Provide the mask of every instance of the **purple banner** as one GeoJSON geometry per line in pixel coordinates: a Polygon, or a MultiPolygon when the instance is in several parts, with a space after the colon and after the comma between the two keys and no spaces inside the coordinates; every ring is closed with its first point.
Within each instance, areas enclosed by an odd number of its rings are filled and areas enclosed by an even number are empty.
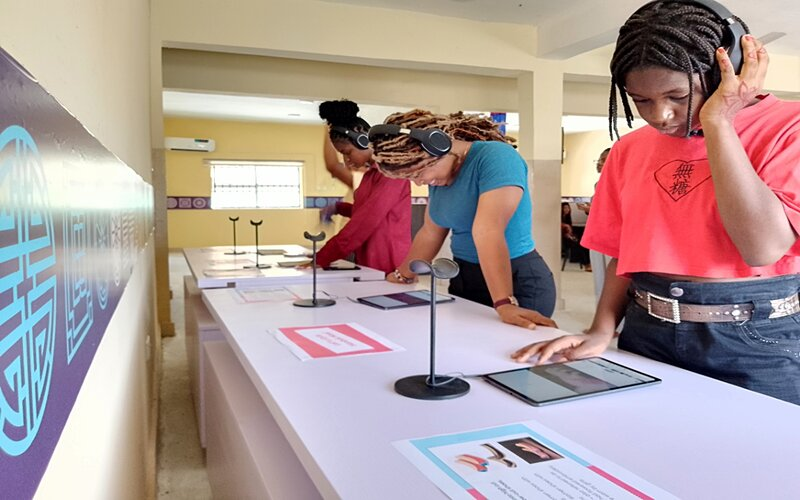
{"type": "Polygon", "coordinates": [[[138,256],[152,230],[152,187],[93,137],[85,128],[29,75],[16,61],[0,48],[0,238],[0,485],[0,498],[25,499],[33,496],[51,457],[103,335],[130,276],[138,256]]]}

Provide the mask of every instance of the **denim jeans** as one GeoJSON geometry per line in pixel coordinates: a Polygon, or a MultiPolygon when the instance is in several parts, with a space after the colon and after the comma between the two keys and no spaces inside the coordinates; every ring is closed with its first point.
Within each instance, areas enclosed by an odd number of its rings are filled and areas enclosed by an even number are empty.
{"type": "Polygon", "coordinates": [[[624,327],[619,338],[619,348],[796,404],[800,404],[800,314],[771,319],[767,318],[772,311],[770,300],[785,298],[800,291],[800,275],[791,275],[759,280],[729,283],[703,283],[672,281],[645,273],[638,273],[633,276],[633,287],[659,295],[677,299],[681,302],[697,304],[722,304],[753,303],[754,309],[751,319],[737,322],[707,323],[683,322],[676,324],[660,320],[649,315],[645,309],[631,301],[627,307],[624,327]]]}
{"type": "MultiPolygon", "coordinates": [[[[511,260],[513,292],[521,307],[534,310],[548,317],[554,313],[556,294],[556,290],[552,272],[537,251],[533,250],[529,253],[511,260]]],[[[471,263],[458,258],[453,259],[459,264],[460,270],[459,275],[450,280],[449,293],[491,307],[493,302],[479,264],[471,263]]]]}

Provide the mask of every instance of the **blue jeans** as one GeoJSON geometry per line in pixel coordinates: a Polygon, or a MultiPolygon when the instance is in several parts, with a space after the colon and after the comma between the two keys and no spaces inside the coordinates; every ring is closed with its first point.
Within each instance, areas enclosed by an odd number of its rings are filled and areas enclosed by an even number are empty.
{"type": "Polygon", "coordinates": [[[770,300],[784,298],[797,293],[800,288],[800,275],[791,275],[759,280],[730,283],[701,283],[672,281],[646,273],[638,273],[633,276],[633,286],[658,295],[677,299],[681,302],[697,304],[723,304],[754,303],[752,319],[737,322],[707,323],[682,322],[678,324],[663,321],[649,315],[645,309],[631,301],[627,307],[624,326],[618,345],[622,349],[800,405],[800,314],[771,319],[767,318],[772,311],[770,300]]]}
{"type": "MultiPolygon", "coordinates": [[[[556,290],[552,272],[537,251],[533,250],[529,253],[511,260],[513,292],[521,307],[534,310],[548,317],[552,315],[554,311],[556,298],[556,290]]],[[[493,302],[479,264],[471,263],[458,258],[453,259],[459,264],[460,270],[459,275],[450,280],[449,293],[453,295],[477,302],[491,307],[493,302]]]]}

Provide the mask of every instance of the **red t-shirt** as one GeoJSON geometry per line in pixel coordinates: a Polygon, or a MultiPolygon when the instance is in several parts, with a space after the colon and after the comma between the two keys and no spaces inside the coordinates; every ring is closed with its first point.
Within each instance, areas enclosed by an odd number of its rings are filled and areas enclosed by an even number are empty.
{"type": "MultiPolygon", "coordinates": [[[[663,135],[648,126],[623,136],[613,147],[604,166],[581,243],[585,246],[618,259],[617,274],[622,275],[638,272],[650,272],[716,278],[787,275],[800,272],[800,242],[796,243],[784,257],[771,266],[750,267],[744,261],[724,228],[716,204],[704,137],[677,138],[663,135]]],[[[768,94],[758,103],[741,110],[735,118],[736,130],[756,172],[781,201],[790,224],[800,234],[800,102],[784,102],[768,94]]]]}
{"type": "Polygon", "coordinates": [[[371,167],[364,175],[359,187],[354,191],[354,204],[342,203],[337,204],[337,213],[350,217],[350,221],[320,249],[317,255],[317,265],[326,267],[335,260],[347,257],[351,252],[355,252],[355,263],[390,273],[401,264],[410,250],[411,240],[411,211],[410,184],[408,180],[398,179],[391,179],[382,175],[377,168],[371,167]]]}

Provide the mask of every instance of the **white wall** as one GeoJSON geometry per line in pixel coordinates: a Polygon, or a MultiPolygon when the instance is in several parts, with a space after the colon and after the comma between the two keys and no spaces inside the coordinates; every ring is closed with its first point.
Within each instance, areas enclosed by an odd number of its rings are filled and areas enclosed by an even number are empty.
{"type": "MultiPolygon", "coordinates": [[[[149,6],[146,0],[45,0],[33,2],[2,0],[0,4],[0,45],[16,59],[98,139],[147,181],[151,180],[149,121],[149,6]]],[[[146,355],[146,340],[154,338],[153,274],[152,239],[141,253],[129,283],[103,338],[37,493],[37,498],[140,499],[152,495],[147,486],[152,483],[153,460],[148,439],[156,423],[150,419],[150,392],[154,386],[151,376],[153,358],[146,355]]],[[[98,179],[98,187],[102,188],[103,179],[98,179]]]]}

